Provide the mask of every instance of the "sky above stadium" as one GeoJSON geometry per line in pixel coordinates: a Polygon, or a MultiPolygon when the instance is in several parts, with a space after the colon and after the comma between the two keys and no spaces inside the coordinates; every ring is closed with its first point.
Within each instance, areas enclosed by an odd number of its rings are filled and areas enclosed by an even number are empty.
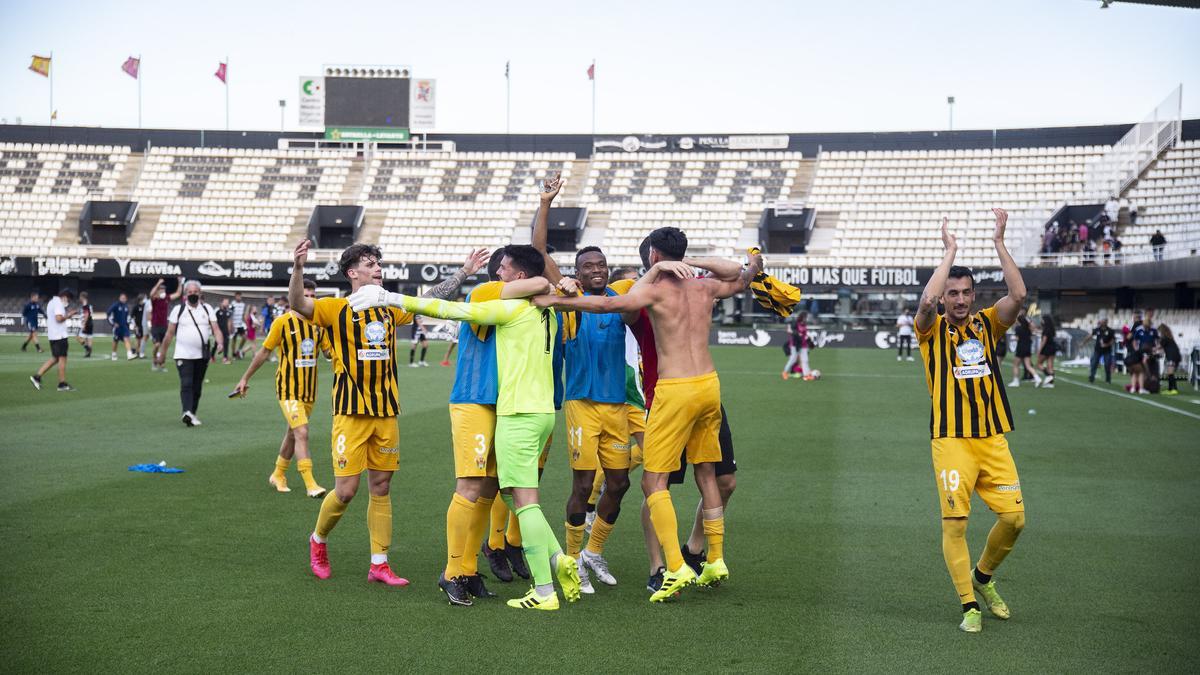
{"type": "Polygon", "coordinates": [[[437,132],[503,132],[506,124],[505,62],[511,60],[511,130],[515,133],[588,133],[592,127],[593,89],[585,71],[596,60],[595,100],[598,133],[864,131],[945,129],[948,124],[947,95],[955,96],[954,129],[975,129],[1136,122],[1182,82],[1185,118],[1200,118],[1200,11],[1120,3],[1103,11],[1091,0],[988,0],[817,2],[740,1],[539,3],[462,0],[455,2],[258,2],[218,0],[146,2],[60,0],[56,2],[0,2],[0,119],[43,125],[50,119],[50,81],[29,70],[31,55],[53,53],[53,103],[59,125],[136,127],[138,84],[120,69],[127,56],[142,56],[143,126],[157,128],[225,128],[225,88],[213,73],[227,56],[232,129],[279,130],[279,99],[287,99],[286,128],[297,130],[298,77],[318,74],[323,64],[410,64],[414,76],[438,79],[437,132]]]}

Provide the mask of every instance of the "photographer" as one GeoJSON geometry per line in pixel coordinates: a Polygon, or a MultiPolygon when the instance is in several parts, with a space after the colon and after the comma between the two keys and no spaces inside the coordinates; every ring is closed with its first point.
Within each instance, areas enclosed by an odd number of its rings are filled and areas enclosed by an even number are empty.
{"type": "Polygon", "coordinates": [[[211,354],[209,350],[209,339],[215,336],[218,351],[223,350],[224,338],[217,325],[215,310],[201,299],[201,283],[194,280],[183,285],[186,302],[175,306],[169,315],[167,332],[155,356],[155,365],[162,367],[166,349],[174,338],[178,337],[173,356],[180,376],[181,421],[188,426],[198,426],[202,423],[196,416],[206,372],[211,354]]]}

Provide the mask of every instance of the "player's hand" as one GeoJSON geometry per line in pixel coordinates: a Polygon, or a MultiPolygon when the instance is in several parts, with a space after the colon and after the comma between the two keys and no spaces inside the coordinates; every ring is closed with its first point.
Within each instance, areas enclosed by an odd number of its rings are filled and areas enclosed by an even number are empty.
{"type": "Polygon", "coordinates": [[[557,172],[553,179],[548,178],[542,181],[542,186],[541,201],[545,204],[551,203],[565,184],[565,180],[561,179],[561,172],[557,172]]]}
{"type": "Polygon", "coordinates": [[[483,248],[475,249],[467,256],[462,268],[467,277],[473,275],[485,266],[490,261],[491,252],[483,248]]]}
{"type": "Polygon", "coordinates": [[[1008,215],[1004,209],[998,208],[993,208],[992,210],[996,218],[993,239],[996,242],[1003,242],[1008,215]]]}
{"type": "Polygon", "coordinates": [[[690,279],[696,276],[694,268],[681,261],[659,261],[654,267],[658,267],[660,272],[673,274],[680,279],[690,279]]]}
{"type": "Polygon", "coordinates": [[[311,239],[305,238],[295,247],[293,255],[295,266],[302,266],[306,263],[309,249],[311,245],[311,239]]]}
{"type": "Polygon", "coordinates": [[[353,311],[362,311],[366,309],[389,306],[390,296],[395,296],[399,298],[401,294],[396,294],[390,293],[380,286],[374,285],[365,285],[348,297],[348,301],[353,311]]]}
{"type": "Polygon", "coordinates": [[[944,217],[941,226],[941,235],[944,246],[947,251],[956,251],[957,247],[957,243],[956,236],[948,230],[948,218],[944,217]]]}
{"type": "Polygon", "coordinates": [[[748,250],[747,258],[749,266],[756,270],[761,272],[764,264],[761,249],[757,247],[753,247],[748,250]]]}
{"type": "Polygon", "coordinates": [[[238,396],[240,398],[244,398],[248,389],[248,384],[246,380],[242,378],[235,386],[234,391],[238,396]]]}
{"type": "Polygon", "coordinates": [[[574,296],[580,294],[580,287],[576,279],[569,277],[563,277],[556,286],[557,290],[563,295],[568,296],[574,296]]]}

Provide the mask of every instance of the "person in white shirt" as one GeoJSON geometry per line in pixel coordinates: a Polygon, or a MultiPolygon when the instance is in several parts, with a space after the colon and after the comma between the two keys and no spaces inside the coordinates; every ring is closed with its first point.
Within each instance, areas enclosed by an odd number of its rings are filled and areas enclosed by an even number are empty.
{"type": "Polygon", "coordinates": [[[198,426],[202,423],[196,416],[206,372],[210,358],[209,341],[215,337],[217,351],[223,350],[223,339],[216,322],[216,312],[209,304],[202,302],[200,281],[191,280],[184,285],[185,303],[176,305],[169,315],[167,332],[155,356],[155,363],[160,366],[164,363],[166,348],[175,339],[174,359],[180,376],[181,421],[188,426],[198,426]]]}
{"type": "Polygon", "coordinates": [[[246,315],[246,305],[242,297],[242,293],[239,291],[234,293],[234,300],[230,303],[231,317],[231,322],[233,331],[231,339],[234,341],[233,350],[233,358],[240,360],[242,357],[243,348],[246,342],[247,328],[245,317],[246,315]]]}
{"type": "Polygon", "coordinates": [[[79,309],[68,309],[69,303],[75,297],[71,288],[64,288],[47,303],[46,311],[47,319],[47,335],[51,349],[51,356],[30,378],[34,387],[40,391],[42,375],[57,364],[59,380],[57,391],[63,392],[75,390],[66,380],[66,368],[69,340],[67,323],[69,319],[78,313],[79,309]]]}
{"type": "Polygon", "coordinates": [[[896,322],[897,332],[897,344],[898,348],[897,357],[897,361],[901,361],[902,357],[906,355],[909,362],[914,360],[911,351],[913,332],[913,319],[905,307],[896,322]]]}

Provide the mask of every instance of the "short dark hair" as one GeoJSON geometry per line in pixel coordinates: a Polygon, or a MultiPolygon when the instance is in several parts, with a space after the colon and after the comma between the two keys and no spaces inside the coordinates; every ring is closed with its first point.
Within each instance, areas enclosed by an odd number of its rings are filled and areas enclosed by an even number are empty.
{"type": "Polygon", "coordinates": [[[349,268],[357,264],[364,258],[371,257],[381,261],[383,252],[376,246],[362,243],[356,243],[344,250],[339,260],[338,266],[343,276],[346,276],[349,268]]]}
{"type": "Polygon", "coordinates": [[[532,246],[526,245],[510,244],[503,248],[503,254],[512,260],[511,264],[517,269],[524,272],[529,277],[541,276],[545,270],[545,260],[542,253],[532,246]]]}
{"type": "Polygon", "coordinates": [[[609,278],[613,280],[632,279],[636,279],[638,275],[637,270],[631,267],[621,267],[612,271],[609,278]]]}
{"type": "Polygon", "coordinates": [[[958,266],[956,265],[951,267],[948,274],[948,278],[968,278],[971,282],[971,287],[973,291],[975,285],[975,281],[971,269],[963,266],[958,266]]]}
{"type": "Polygon", "coordinates": [[[308,279],[303,279],[303,288],[316,291],[317,285],[315,281],[308,279]]]}
{"type": "Polygon", "coordinates": [[[578,265],[578,261],[581,256],[587,253],[595,252],[600,254],[601,256],[605,256],[601,248],[597,246],[585,246],[577,251],[575,255],[576,266],[578,265]]]}
{"type": "Polygon", "coordinates": [[[643,267],[646,269],[650,269],[650,239],[648,236],[642,240],[639,246],[639,252],[643,267]]]}
{"type": "Polygon", "coordinates": [[[499,281],[498,272],[499,267],[502,262],[505,252],[504,247],[499,247],[493,251],[489,260],[487,271],[488,277],[490,281],[499,281]]]}
{"type": "Polygon", "coordinates": [[[680,229],[668,226],[655,229],[648,237],[650,246],[668,260],[682,260],[687,250],[687,237],[680,229]]]}

